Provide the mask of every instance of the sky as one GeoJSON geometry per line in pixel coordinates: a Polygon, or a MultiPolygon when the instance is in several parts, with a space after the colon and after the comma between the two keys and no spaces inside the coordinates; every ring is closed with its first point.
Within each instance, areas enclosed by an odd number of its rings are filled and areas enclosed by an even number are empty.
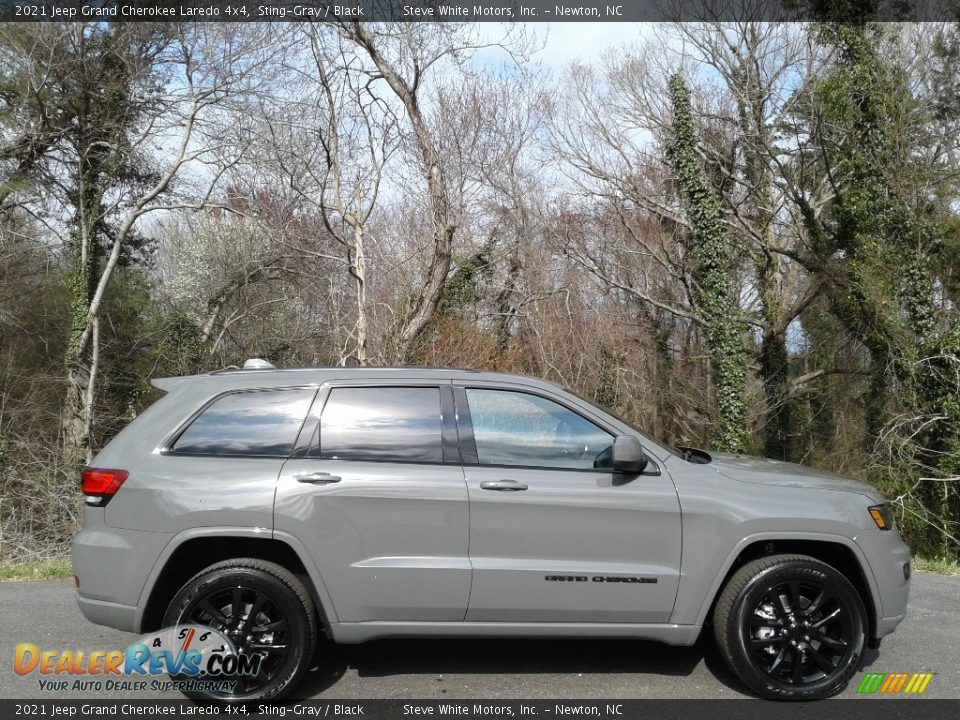
{"type": "MultiPolygon", "coordinates": [[[[656,32],[656,25],[647,23],[583,22],[558,22],[554,23],[531,23],[525,27],[535,34],[543,48],[533,55],[533,60],[540,63],[543,69],[555,74],[562,72],[566,66],[575,61],[589,62],[600,57],[609,49],[637,41],[644,37],[649,37],[656,32]]],[[[500,50],[480,50],[475,59],[479,64],[499,65],[503,63],[504,55],[500,50]]],[[[504,26],[498,23],[480,23],[476,25],[482,37],[492,40],[502,38],[504,26]]]]}
{"type": "Polygon", "coordinates": [[[605,50],[628,43],[635,42],[650,34],[654,27],[649,24],[609,22],[560,22],[541,24],[546,46],[534,56],[546,69],[560,70],[566,65],[575,60],[589,61],[602,55],[605,50]]]}
{"type": "MultiPolygon", "coordinates": [[[[602,22],[558,22],[554,23],[528,23],[524,29],[534,33],[536,40],[535,45],[543,47],[531,56],[532,63],[539,65],[553,77],[561,76],[570,64],[579,61],[586,63],[598,61],[608,50],[652,37],[664,38],[663,30],[651,23],[602,22]]],[[[503,67],[505,62],[509,65],[508,56],[501,48],[486,48],[478,51],[472,61],[479,67],[503,67]]],[[[495,42],[503,38],[506,25],[499,23],[475,23],[480,39],[495,42]]],[[[206,178],[209,168],[195,164],[190,172],[196,171],[199,178],[206,178]]]]}

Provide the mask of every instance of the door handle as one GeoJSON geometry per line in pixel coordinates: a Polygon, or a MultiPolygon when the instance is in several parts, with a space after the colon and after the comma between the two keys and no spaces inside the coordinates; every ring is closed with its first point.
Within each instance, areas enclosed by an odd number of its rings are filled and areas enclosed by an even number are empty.
{"type": "Polygon", "coordinates": [[[489,481],[484,481],[480,483],[480,488],[485,490],[506,491],[520,491],[528,489],[528,485],[511,479],[503,479],[505,480],[489,481]]]}
{"type": "Polygon", "coordinates": [[[312,473],[296,474],[292,476],[296,481],[302,483],[325,484],[338,483],[343,479],[339,476],[335,476],[325,472],[314,472],[312,473]]]}

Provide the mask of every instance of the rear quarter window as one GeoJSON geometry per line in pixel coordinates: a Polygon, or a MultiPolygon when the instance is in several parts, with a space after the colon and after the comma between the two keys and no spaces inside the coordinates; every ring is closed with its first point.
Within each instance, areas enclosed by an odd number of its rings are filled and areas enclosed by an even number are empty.
{"type": "Polygon", "coordinates": [[[237,392],[220,397],[204,409],[177,438],[170,449],[177,454],[278,457],[289,456],[317,389],[280,389],[237,392]]]}

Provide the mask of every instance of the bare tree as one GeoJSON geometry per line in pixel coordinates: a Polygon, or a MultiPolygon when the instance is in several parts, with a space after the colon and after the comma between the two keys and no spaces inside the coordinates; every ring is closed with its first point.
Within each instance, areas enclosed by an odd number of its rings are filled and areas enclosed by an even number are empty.
{"type": "Polygon", "coordinates": [[[396,151],[400,140],[394,110],[374,92],[351,43],[326,26],[310,26],[297,35],[301,41],[290,47],[285,69],[290,79],[284,94],[261,106],[266,119],[266,159],[274,164],[284,185],[288,186],[298,201],[315,210],[325,230],[325,237],[291,238],[297,245],[293,251],[333,259],[326,247],[330,239],[347,251],[344,262],[355,286],[355,320],[340,360],[344,365],[351,359],[362,366],[369,361],[369,326],[367,300],[367,237],[369,220],[377,208],[387,162],[396,151]]]}
{"type": "Polygon", "coordinates": [[[474,29],[441,24],[409,23],[381,26],[355,21],[333,23],[341,36],[355,45],[369,62],[367,76],[371,82],[383,81],[402,109],[416,153],[419,171],[427,187],[427,212],[432,249],[425,273],[408,311],[403,313],[393,331],[386,357],[393,362],[403,362],[409,359],[416,343],[435,315],[450,270],[454,236],[458,228],[456,205],[443,160],[438,150],[437,132],[429,122],[429,76],[434,66],[445,66],[449,69],[461,68],[475,50],[493,43],[478,40],[474,29]]]}
{"type": "Polygon", "coordinates": [[[22,155],[13,175],[31,172],[46,188],[36,205],[47,203],[43,218],[48,226],[63,233],[72,258],[72,329],[66,356],[66,394],[62,417],[64,458],[70,466],[88,460],[100,355],[100,318],[103,305],[117,266],[132,259],[145,243],[139,231],[141,218],[154,211],[206,205],[225,168],[233,162],[240,148],[229,148],[216,128],[218,108],[245,84],[249,85],[248,72],[259,60],[263,46],[254,36],[260,31],[241,30],[238,26],[113,26],[72,24],[52,26],[37,35],[18,61],[16,71],[43,84],[44,90],[29,109],[39,119],[54,110],[65,119],[56,137],[38,130],[32,156],[22,155]],[[71,219],[60,229],[49,219],[52,204],[58,203],[71,219]],[[178,177],[184,189],[180,194],[171,192],[178,177]]]}
{"type": "Polygon", "coordinates": [[[440,130],[440,140],[449,175],[457,177],[463,205],[461,216],[466,218],[474,235],[480,238],[472,254],[481,256],[489,275],[489,306],[484,312],[501,351],[505,351],[519,313],[535,293],[523,288],[523,267],[526,253],[536,234],[542,232],[542,219],[546,211],[548,160],[539,150],[539,141],[545,130],[550,107],[549,97],[542,75],[532,70],[512,70],[508,73],[490,74],[458,81],[443,89],[438,99],[434,123],[440,130]]]}

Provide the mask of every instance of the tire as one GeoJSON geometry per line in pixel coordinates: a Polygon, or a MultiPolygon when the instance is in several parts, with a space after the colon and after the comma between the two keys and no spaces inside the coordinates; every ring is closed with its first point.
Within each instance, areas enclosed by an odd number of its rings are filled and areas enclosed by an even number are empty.
{"type": "Polygon", "coordinates": [[[811,557],[800,555],[773,555],[747,563],[730,578],[719,597],[714,610],[714,632],[722,656],[737,677],[752,690],[764,698],[783,700],[813,700],[826,698],[843,690],[859,667],[866,640],[867,616],[863,601],[851,583],[833,567],[811,557]]]}
{"type": "Polygon", "coordinates": [[[280,565],[259,559],[240,558],[211,565],[190,579],[170,602],[163,621],[164,628],[191,623],[215,628],[234,641],[239,651],[263,656],[260,672],[254,678],[236,674],[238,684],[230,694],[182,690],[184,695],[193,699],[232,703],[276,700],[288,694],[297,684],[308,669],[316,645],[318,630],[315,610],[307,589],[294,575],[280,565]],[[243,628],[249,622],[255,603],[259,609],[256,615],[265,629],[256,635],[251,627],[243,628]],[[234,591],[240,588],[239,601],[234,601],[234,591]],[[210,607],[218,614],[211,614],[210,607]]]}

